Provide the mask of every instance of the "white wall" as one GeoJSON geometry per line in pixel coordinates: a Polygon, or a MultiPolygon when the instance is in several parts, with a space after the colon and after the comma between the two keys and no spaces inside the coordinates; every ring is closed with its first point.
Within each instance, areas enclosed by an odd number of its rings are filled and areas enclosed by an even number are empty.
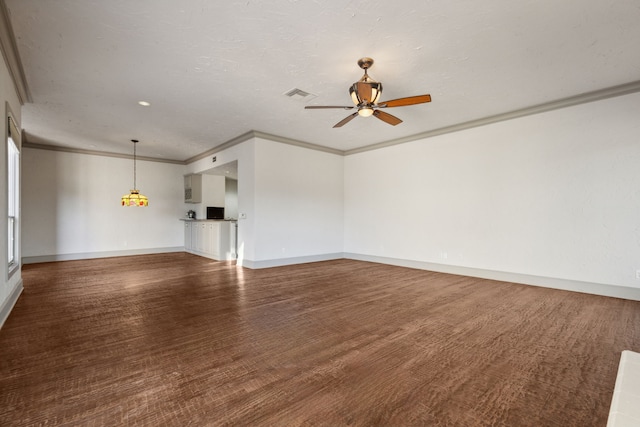
{"type": "Polygon", "coordinates": [[[183,218],[188,210],[194,210],[196,213],[196,219],[206,219],[206,207],[208,206],[223,207],[225,202],[225,178],[221,176],[202,174],[202,198],[200,203],[184,203],[183,218]]]}
{"type": "MultiPolygon", "coordinates": [[[[238,160],[238,219],[239,264],[254,268],[341,257],[343,250],[343,214],[344,210],[343,183],[343,157],[332,154],[259,138],[253,138],[242,143],[216,153],[216,166],[238,160]]],[[[201,173],[212,168],[211,158],[205,158],[188,165],[189,173],[201,173]]]]}
{"type": "Polygon", "coordinates": [[[184,166],[159,162],[137,161],[137,186],[141,193],[149,198],[149,206],[144,208],[134,207],[121,207],[120,201],[121,196],[128,193],[133,185],[133,160],[91,155],[25,148],[23,152],[23,225],[23,259],[27,262],[33,260],[87,258],[101,256],[182,250],[184,243],[183,225],[178,219],[183,217],[183,182],[184,166]]]}
{"type": "MultiPolygon", "coordinates": [[[[238,196],[237,200],[238,212],[245,214],[245,218],[238,220],[238,256],[237,260],[239,265],[251,265],[251,260],[255,259],[255,221],[254,210],[255,188],[255,139],[251,139],[226,149],[215,153],[216,161],[216,166],[238,161],[238,196]]],[[[185,173],[203,173],[213,168],[212,155],[189,164],[185,173]]]]}
{"type": "MultiPolygon", "coordinates": [[[[448,267],[500,273],[534,277],[530,283],[541,284],[546,278],[640,289],[636,273],[640,268],[640,179],[637,166],[640,162],[640,94],[631,94],[344,157],[256,137],[214,154],[219,165],[238,160],[238,213],[246,217],[238,220],[239,264],[255,268],[346,256],[387,262],[414,261],[429,268],[448,267]]],[[[213,166],[209,157],[185,166],[148,162],[138,162],[138,186],[151,200],[150,208],[136,211],[118,206],[119,197],[131,187],[131,160],[27,149],[23,151],[24,186],[23,191],[23,257],[35,257],[56,254],[80,254],[170,248],[183,245],[183,226],[177,219],[185,216],[182,187],[184,173],[203,173],[213,166]]]]}
{"type": "Polygon", "coordinates": [[[225,218],[238,219],[238,183],[236,179],[226,178],[225,181],[225,197],[224,201],[225,213],[225,218]]]}
{"type": "Polygon", "coordinates": [[[256,252],[254,260],[266,266],[271,260],[294,259],[304,257],[325,256],[329,258],[341,257],[343,250],[343,231],[344,197],[343,168],[344,158],[341,156],[262,139],[256,139],[255,171],[255,202],[256,234],[255,238],[256,252]]]}
{"type": "Polygon", "coordinates": [[[553,111],[345,157],[345,249],[347,253],[514,273],[636,288],[640,287],[636,274],[640,266],[640,93],[629,95],[553,111]]]}
{"type": "Polygon", "coordinates": [[[203,175],[203,204],[205,208],[204,211],[204,216],[206,219],[206,206],[222,207],[224,206],[225,196],[225,177],[214,175],[203,175]]]}

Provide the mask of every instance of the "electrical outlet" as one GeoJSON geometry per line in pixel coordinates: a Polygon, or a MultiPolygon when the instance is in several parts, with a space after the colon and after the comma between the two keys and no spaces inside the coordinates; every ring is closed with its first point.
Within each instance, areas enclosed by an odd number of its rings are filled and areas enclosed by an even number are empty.
{"type": "Polygon", "coordinates": [[[639,279],[640,281],[640,270],[636,270],[636,279],[639,279]]]}

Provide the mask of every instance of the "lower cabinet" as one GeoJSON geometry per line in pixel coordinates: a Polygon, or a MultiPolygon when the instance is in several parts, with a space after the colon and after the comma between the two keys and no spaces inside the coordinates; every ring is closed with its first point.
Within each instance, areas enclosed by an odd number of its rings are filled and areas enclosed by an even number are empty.
{"type": "Polygon", "coordinates": [[[235,249],[231,250],[231,240],[230,231],[235,229],[235,224],[223,221],[185,221],[185,249],[187,252],[217,260],[230,260],[235,259],[235,249]]]}
{"type": "Polygon", "coordinates": [[[192,229],[193,223],[185,220],[184,225],[185,229],[184,234],[184,238],[185,244],[184,242],[185,250],[187,251],[191,251],[193,247],[192,238],[192,229]]]}

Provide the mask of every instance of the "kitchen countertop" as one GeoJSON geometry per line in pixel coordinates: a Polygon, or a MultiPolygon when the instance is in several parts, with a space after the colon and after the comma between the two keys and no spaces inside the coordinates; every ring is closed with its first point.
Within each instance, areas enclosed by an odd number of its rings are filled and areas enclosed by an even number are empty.
{"type": "Polygon", "coordinates": [[[236,219],[208,219],[180,218],[179,220],[183,221],[196,222],[234,222],[238,220],[236,219]]]}

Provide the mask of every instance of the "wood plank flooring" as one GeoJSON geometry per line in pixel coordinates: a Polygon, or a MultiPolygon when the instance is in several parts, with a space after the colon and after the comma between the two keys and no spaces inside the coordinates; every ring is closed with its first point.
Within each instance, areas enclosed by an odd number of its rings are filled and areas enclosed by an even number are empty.
{"type": "Polygon", "coordinates": [[[0,426],[207,426],[211,425],[322,426],[605,426],[622,349],[640,351],[640,302],[624,300],[348,260],[341,260],[259,270],[250,270],[184,253],[26,265],[23,270],[25,291],[0,333],[0,426]]]}

